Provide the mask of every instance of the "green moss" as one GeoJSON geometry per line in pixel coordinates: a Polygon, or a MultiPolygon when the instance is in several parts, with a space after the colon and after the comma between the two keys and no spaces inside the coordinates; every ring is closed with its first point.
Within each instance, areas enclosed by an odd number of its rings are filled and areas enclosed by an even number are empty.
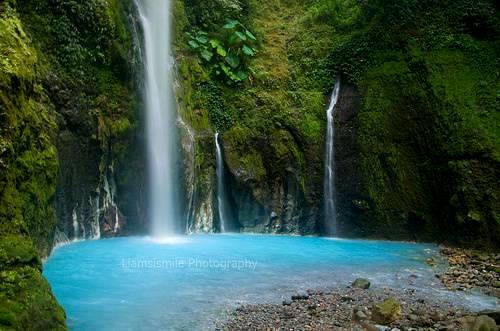
{"type": "Polygon", "coordinates": [[[335,69],[344,74],[344,81],[351,81],[359,87],[362,98],[361,108],[356,119],[357,136],[356,147],[359,152],[356,162],[358,173],[362,181],[362,195],[369,197],[370,209],[364,211],[367,216],[362,226],[365,233],[378,236],[430,240],[444,240],[491,248],[499,243],[498,212],[498,189],[487,183],[498,181],[499,144],[498,111],[498,57],[494,55],[498,48],[498,34],[493,34],[496,18],[487,14],[493,10],[492,1],[481,1],[477,7],[468,8],[469,4],[461,1],[455,5],[425,2],[403,2],[396,6],[392,1],[361,5],[361,16],[347,25],[351,29],[338,29],[345,39],[334,47],[331,58],[335,69]],[[420,12],[429,13],[422,24],[420,12]],[[467,8],[468,14],[457,8],[467,8]]]}
{"type": "Polygon", "coordinates": [[[399,302],[396,298],[388,298],[382,302],[374,305],[372,309],[372,319],[377,323],[385,325],[390,323],[396,320],[400,317],[401,313],[401,306],[399,302]]]}
{"type": "Polygon", "coordinates": [[[60,308],[51,292],[49,284],[42,276],[38,269],[28,266],[21,266],[16,268],[2,269],[0,273],[0,326],[5,330],[66,330],[64,311],[60,308]]]}
{"type": "Polygon", "coordinates": [[[46,256],[50,251],[56,222],[52,202],[54,196],[58,164],[54,140],[55,121],[47,103],[47,98],[40,84],[40,69],[36,50],[32,47],[15,10],[11,8],[8,2],[0,5],[0,53],[2,57],[0,64],[0,136],[1,145],[0,152],[0,313],[0,328],[9,330],[32,329],[47,329],[62,330],[66,329],[64,312],[57,303],[46,280],[42,277],[40,255],[46,256]]]}

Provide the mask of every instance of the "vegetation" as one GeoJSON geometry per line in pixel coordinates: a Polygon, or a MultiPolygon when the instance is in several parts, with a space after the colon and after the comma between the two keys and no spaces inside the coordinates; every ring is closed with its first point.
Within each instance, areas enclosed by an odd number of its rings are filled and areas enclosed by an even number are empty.
{"type": "MultiPolygon", "coordinates": [[[[351,205],[365,206],[357,217],[344,227],[345,234],[431,241],[445,241],[487,247],[498,246],[500,226],[498,203],[500,192],[491,183],[497,181],[499,156],[498,105],[499,75],[498,71],[499,19],[496,4],[490,0],[470,1],[361,1],[349,0],[269,1],[262,3],[247,1],[210,1],[205,4],[186,0],[184,10],[190,31],[206,31],[211,37],[228,18],[235,17],[256,34],[259,52],[248,61],[253,71],[253,83],[225,86],[212,76],[202,60],[201,72],[209,72],[190,80],[193,92],[187,107],[206,114],[213,127],[226,132],[223,137],[231,172],[249,175],[244,180],[254,193],[275,190],[268,185],[283,168],[293,169],[310,201],[321,200],[322,153],[324,130],[324,108],[335,77],[340,74],[344,86],[353,85],[360,95],[353,131],[337,123],[340,134],[355,134],[355,169],[349,174],[361,179],[361,187],[351,205]],[[292,137],[284,151],[276,137],[280,136],[287,131],[292,137]],[[206,18],[211,15],[216,18],[213,24],[206,18]]],[[[183,44],[197,39],[192,34],[183,44]]],[[[194,59],[185,56],[186,63],[194,59]]],[[[281,172],[279,179],[288,175],[281,172]]]]}
{"type": "Polygon", "coordinates": [[[257,41],[256,37],[237,20],[229,20],[223,27],[224,33],[221,34],[222,40],[215,37],[210,39],[207,33],[203,31],[198,31],[193,34],[188,32],[189,39],[188,43],[191,48],[197,52],[201,59],[210,66],[211,73],[217,76],[223,75],[231,82],[240,82],[248,80],[253,81],[251,73],[252,69],[248,65],[250,59],[255,56],[257,51],[253,46],[257,41]]]}
{"type": "Polygon", "coordinates": [[[53,133],[55,126],[54,116],[49,110],[47,99],[40,82],[40,66],[36,50],[32,48],[15,10],[11,7],[9,2],[0,4],[0,91],[0,285],[0,328],[5,329],[65,329],[65,315],[52,295],[48,284],[41,274],[41,263],[38,254],[48,254],[51,248],[51,243],[56,221],[52,203],[58,166],[53,133]]]}
{"type": "MultiPolygon", "coordinates": [[[[133,150],[133,141],[138,118],[136,101],[133,89],[130,63],[132,44],[129,27],[122,14],[128,4],[116,0],[79,2],[68,0],[44,1],[20,1],[9,0],[0,3],[0,244],[0,329],[65,329],[65,316],[52,294],[49,285],[42,276],[40,257],[46,257],[51,251],[57,222],[54,204],[56,187],[74,168],[59,168],[59,164],[77,156],[82,158],[80,146],[95,146],[96,155],[85,155],[88,159],[96,160],[95,169],[102,172],[121,171],[125,156],[133,150]],[[68,145],[61,149],[62,135],[74,137],[78,150],[68,152],[68,145]]],[[[60,225],[64,227],[66,219],[60,219],[60,225]]],[[[67,194],[73,187],[63,187],[67,194]]],[[[99,179],[98,172],[90,175],[99,179]]],[[[131,166],[128,171],[135,171],[131,166]]]]}
{"type": "MultiPolygon", "coordinates": [[[[354,142],[353,169],[339,169],[359,182],[354,200],[347,203],[356,207],[357,216],[342,224],[346,235],[449,242],[495,249],[500,243],[500,193],[498,185],[500,162],[500,123],[499,22],[498,5],[492,0],[267,0],[175,0],[176,52],[180,84],[179,98],[181,117],[195,130],[194,155],[198,193],[208,200],[213,190],[213,131],[221,131],[231,183],[237,195],[247,197],[268,214],[278,210],[281,224],[270,224],[266,231],[312,233],[320,229],[326,103],[336,76],[340,75],[344,87],[356,90],[355,113],[348,127],[341,118],[336,119],[339,135],[349,136],[354,142]]],[[[138,176],[130,161],[140,155],[136,148],[139,124],[138,102],[133,82],[134,46],[125,12],[130,11],[131,2],[114,0],[5,0],[0,5],[0,327],[9,329],[64,329],[64,315],[42,276],[40,258],[50,253],[56,222],[54,201],[57,183],[68,170],[58,164],[82,153],[79,149],[68,151],[60,146],[62,131],[83,146],[96,146],[95,169],[99,174],[120,172],[121,187],[138,176]]]]}
{"type": "Polygon", "coordinates": [[[330,56],[334,71],[342,73],[343,81],[356,85],[361,92],[362,102],[357,119],[357,172],[363,180],[363,200],[371,206],[366,218],[353,226],[372,235],[435,241],[446,241],[489,248],[499,245],[500,233],[499,203],[500,191],[492,183],[498,180],[500,146],[498,124],[499,58],[499,17],[494,1],[406,1],[352,1],[350,6],[358,6],[351,21],[338,25],[342,33],[330,56]]]}

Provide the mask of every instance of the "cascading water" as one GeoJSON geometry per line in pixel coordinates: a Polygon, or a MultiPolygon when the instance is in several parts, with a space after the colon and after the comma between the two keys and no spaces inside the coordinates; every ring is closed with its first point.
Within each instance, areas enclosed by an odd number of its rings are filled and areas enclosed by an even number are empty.
{"type": "Polygon", "coordinates": [[[171,50],[171,0],[136,0],[142,26],[144,39],[145,69],[145,92],[149,177],[150,211],[149,215],[152,225],[152,234],[156,237],[165,237],[173,234],[176,229],[176,220],[180,220],[180,214],[176,197],[176,188],[178,187],[176,169],[176,156],[177,152],[176,143],[176,108],[173,87],[173,60],[171,50]]]}
{"type": "Polygon", "coordinates": [[[224,178],[224,166],[222,152],[219,142],[219,133],[215,133],[216,157],[216,164],[217,186],[217,192],[218,208],[220,223],[220,232],[226,232],[227,226],[227,221],[228,213],[226,203],[226,196],[224,178]]]}
{"type": "Polygon", "coordinates": [[[326,231],[330,234],[336,234],[337,228],[336,216],[335,193],[335,148],[334,141],[335,137],[334,116],[338,100],[340,87],[340,78],[337,78],[334,87],[331,97],[329,106],[327,110],[327,135],[326,140],[325,163],[324,188],[324,211],[326,231]]]}

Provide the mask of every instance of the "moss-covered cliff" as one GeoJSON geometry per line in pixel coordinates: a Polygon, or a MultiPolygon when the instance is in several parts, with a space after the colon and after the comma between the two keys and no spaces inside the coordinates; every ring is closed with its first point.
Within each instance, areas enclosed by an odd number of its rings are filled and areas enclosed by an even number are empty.
{"type": "Polygon", "coordinates": [[[230,175],[230,191],[237,224],[244,231],[319,233],[322,228],[322,184],[326,102],[336,76],[340,75],[343,84],[339,106],[336,113],[336,165],[340,230],[344,235],[451,242],[487,247],[499,246],[499,217],[498,164],[499,138],[498,7],[493,1],[353,1],[347,0],[273,1],[177,1],[177,51],[180,76],[182,113],[186,123],[191,124],[195,141],[206,141],[196,149],[194,187],[198,187],[197,199],[205,201],[194,210],[204,210],[202,222],[216,229],[217,207],[213,199],[215,187],[212,137],[214,130],[222,131],[226,165],[230,175]],[[210,38],[224,37],[224,24],[230,19],[237,19],[256,35],[258,54],[250,60],[251,80],[235,84],[214,73],[213,68],[189,46],[185,32],[205,31],[210,38]],[[211,202],[213,210],[206,211],[211,202]]]}
{"type": "Polygon", "coordinates": [[[65,329],[65,316],[52,294],[47,281],[42,277],[40,255],[47,255],[50,251],[56,223],[53,203],[58,166],[54,132],[56,127],[54,112],[50,110],[47,96],[41,84],[41,75],[43,71],[36,50],[32,47],[17,13],[8,2],[0,5],[0,52],[2,56],[0,62],[0,252],[0,327],[8,329],[65,329]]]}
{"type": "MultiPolygon", "coordinates": [[[[328,55],[332,47],[332,27],[325,23],[317,24],[313,22],[309,4],[302,1],[275,1],[263,2],[257,1],[192,1],[178,2],[177,23],[177,50],[181,85],[183,90],[179,97],[183,116],[192,126],[198,139],[210,139],[210,147],[203,149],[198,148],[196,185],[201,189],[198,199],[211,200],[215,193],[213,132],[220,131],[224,148],[225,162],[229,177],[229,190],[235,218],[233,226],[244,231],[291,233],[317,233],[321,227],[322,175],[323,143],[325,115],[324,108],[335,77],[328,69],[328,55]],[[188,47],[185,33],[203,30],[210,36],[224,38],[223,25],[230,19],[238,19],[256,36],[258,52],[249,65],[252,74],[250,80],[235,84],[219,76],[209,67],[188,47]]],[[[217,224],[216,203],[211,203],[214,209],[211,213],[215,219],[212,223],[217,224]]],[[[199,223],[195,215],[194,224],[199,223]]]]}
{"type": "Polygon", "coordinates": [[[134,30],[133,3],[128,1],[88,1],[82,2],[62,1],[29,1],[17,2],[16,7],[34,47],[40,56],[44,69],[42,76],[42,86],[53,109],[57,126],[56,145],[60,166],[55,203],[58,221],[58,230],[69,238],[91,238],[116,235],[130,228],[135,230],[143,228],[144,211],[142,207],[143,190],[141,130],[135,70],[140,67],[136,42],[133,34],[134,30]]]}
{"type": "Polygon", "coordinates": [[[132,3],[115,1],[11,1],[0,3],[0,258],[0,329],[34,329],[39,330],[66,329],[64,313],[58,305],[41,273],[41,258],[47,257],[56,241],[77,237],[84,238],[115,235],[129,231],[141,231],[145,227],[142,223],[142,151],[140,147],[141,131],[134,72],[134,55],[132,3]]]}
{"type": "MultiPolygon", "coordinates": [[[[343,165],[339,159],[339,172],[349,178],[359,178],[359,183],[341,187],[339,194],[343,229],[346,234],[434,241],[445,241],[488,248],[498,247],[500,243],[499,136],[499,22],[498,9],[493,1],[460,1],[435,3],[431,1],[370,1],[359,5],[359,16],[348,25],[343,35],[345,39],[335,47],[331,56],[336,68],[342,73],[345,83],[354,85],[360,98],[354,102],[346,102],[346,109],[340,109],[338,116],[340,157],[352,157],[351,162],[343,165]],[[346,142],[355,130],[350,153],[341,143],[346,142]]],[[[350,101],[347,93],[343,101],[350,101]]]]}

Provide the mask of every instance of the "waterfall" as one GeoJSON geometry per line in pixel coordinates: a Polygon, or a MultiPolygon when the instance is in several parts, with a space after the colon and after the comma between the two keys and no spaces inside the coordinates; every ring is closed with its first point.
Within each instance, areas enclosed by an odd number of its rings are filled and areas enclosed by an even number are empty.
{"type": "Polygon", "coordinates": [[[226,194],[224,178],[224,163],[223,159],[222,152],[219,142],[219,133],[215,133],[216,157],[216,164],[217,186],[217,192],[218,210],[220,222],[220,232],[226,232],[228,219],[227,220],[228,214],[226,203],[226,194]]]}
{"type": "Polygon", "coordinates": [[[73,234],[73,239],[78,239],[79,235],[79,228],[78,217],[77,212],[75,207],[72,212],[72,216],[73,234]]]}
{"type": "Polygon", "coordinates": [[[328,234],[336,234],[337,230],[335,196],[336,192],[335,187],[335,134],[334,117],[339,95],[340,85],[340,78],[337,78],[334,87],[331,97],[329,106],[327,110],[327,133],[326,140],[325,163],[324,186],[324,213],[326,230],[328,234]]]}
{"type": "Polygon", "coordinates": [[[149,212],[153,236],[162,237],[174,234],[176,221],[180,219],[180,209],[176,200],[178,181],[176,170],[176,156],[177,152],[176,139],[176,107],[173,86],[173,66],[174,62],[171,51],[171,0],[136,0],[144,37],[145,92],[147,141],[149,180],[149,197],[150,201],[149,212]]]}

